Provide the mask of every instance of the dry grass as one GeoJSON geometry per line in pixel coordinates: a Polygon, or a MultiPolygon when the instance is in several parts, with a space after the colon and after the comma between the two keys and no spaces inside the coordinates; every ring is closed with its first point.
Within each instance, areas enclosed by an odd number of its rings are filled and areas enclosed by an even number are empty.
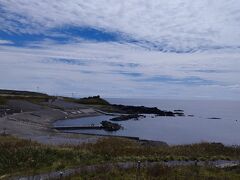
{"type": "MultiPolygon", "coordinates": [[[[84,144],[76,146],[67,145],[63,146],[50,146],[44,145],[28,140],[23,140],[8,136],[0,136],[0,176],[6,174],[16,174],[20,173],[29,174],[33,174],[37,172],[46,172],[83,165],[99,164],[103,163],[112,162],[137,161],[137,160],[148,161],[157,161],[180,160],[192,160],[199,159],[197,160],[234,159],[240,159],[240,147],[226,147],[220,144],[208,144],[206,143],[182,146],[175,146],[171,147],[165,146],[157,146],[157,147],[142,145],[136,141],[118,138],[108,138],[100,139],[96,144],[84,144]]],[[[154,170],[150,173],[154,175],[154,170]]]]}
{"type": "Polygon", "coordinates": [[[0,105],[5,105],[7,101],[5,97],[0,96],[0,105]]]}
{"type": "Polygon", "coordinates": [[[29,174],[36,172],[56,170],[78,165],[92,163],[96,163],[99,161],[96,156],[87,152],[82,151],[81,149],[77,150],[72,148],[67,148],[43,145],[33,142],[29,140],[22,140],[9,136],[0,136],[0,175],[7,174],[14,174],[19,172],[23,172],[29,174]]]}
{"type": "Polygon", "coordinates": [[[170,146],[148,146],[142,145],[135,141],[125,139],[117,138],[107,138],[103,139],[100,139],[97,143],[93,144],[88,144],[84,147],[89,151],[95,154],[103,155],[111,157],[119,158],[124,157],[136,157],[154,161],[157,160],[200,160],[231,159],[240,159],[240,147],[227,147],[221,144],[215,143],[209,144],[211,143],[205,143],[188,145],[170,146]]]}
{"type": "Polygon", "coordinates": [[[209,167],[188,166],[170,167],[160,165],[156,165],[150,167],[142,168],[138,171],[137,169],[133,168],[128,170],[115,167],[116,168],[110,169],[98,169],[94,172],[84,172],[80,174],[75,175],[65,179],[78,180],[88,179],[107,180],[132,180],[136,179],[147,180],[187,180],[194,180],[198,179],[213,180],[239,180],[240,176],[240,166],[238,167],[232,168],[220,169],[209,167]]]}

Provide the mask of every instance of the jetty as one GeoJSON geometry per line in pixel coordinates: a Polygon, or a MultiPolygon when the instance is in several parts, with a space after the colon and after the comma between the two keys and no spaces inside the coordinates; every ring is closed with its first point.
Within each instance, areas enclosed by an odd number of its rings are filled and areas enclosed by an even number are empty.
{"type": "Polygon", "coordinates": [[[104,129],[103,126],[99,125],[92,125],[88,126],[58,126],[54,127],[54,129],[61,130],[74,130],[89,129],[96,129],[94,130],[104,129]]]}
{"type": "Polygon", "coordinates": [[[102,125],[97,125],[91,124],[91,125],[75,126],[55,126],[54,129],[61,130],[74,130],[89,129],[93,129],[98,130],[102,129],[108,131],[116,131],[122,128],[121,125],[107,121],[102,121],[100,124],[102,125]]]}

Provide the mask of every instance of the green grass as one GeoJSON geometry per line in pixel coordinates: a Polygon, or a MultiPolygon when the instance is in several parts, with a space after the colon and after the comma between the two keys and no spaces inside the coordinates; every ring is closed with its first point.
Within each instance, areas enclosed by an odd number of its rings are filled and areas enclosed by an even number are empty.
{"type": "Polygon", "coordinates": [[[27,174],[31,174],[36,172],[56,170],[78,165],[85,164],[91,164],[98,163],[101,161],[100,157],[93,154],[80,149],[75,149],[68,147],[63,147],[49,146],[43,145],[27,140],[22,140],[7,136],[6,137],[0,136],[0,176],[6,174],[18,174],[19,172],[23,172],[27,174]]]}
{"type": "Polygon", "coordinates": [[[3,102],[6,103],[6,100],[12,100],[10,99],[17,100],[24,100],[29,101],[35,103],[39,103],[48,101],[50,99],[55,98],[54,96],[50,96],[46,94],[37,92],[24,91],[12,90],[4,90],[0,89],[0,105],[2,101],[3,102]]]}
{"type": "Polygon", "coordinates": [[[91,97],[79,98],[81,99],[69,98],[65,97],[64,99],[67,101],[73,102],[81,104],[90,105],[110,105],[110,103],[103,99],[99,96],[89,96],[91,97]]]}
{"type": "Polygon", "coordinates": [[[106,138],[104,139],[100,139],[97,143],[93,144],[87,144],[85,148],[89,151],[95,154],[103,155],[116,158],[117,159],[122,159],[131,157],[133,159],[142,159],[155,161],[156,160],[200,160],[229,159],[240,159],[240,147],[227,147],[221,144],[215,143],[209,144],[211,143],[205,143],[188,145],[170,146],[150,146],[142,145],[134,141],[125,139],[117,138],[111,139],[113,138],[106,138]]]}
{"type": "Polygon", "coordinates": [[[94,144],[84,144],[76,146],[69,145],[59,146],[49,146],[40,144],[27,140],[23,140],[8,136],[0,136],[0,176],[8,174],[32,174],[40,172],[47,172],[57,170],[84,165],[100,164],[102,163],[111,162],[138,161],[136,160],[149,161],[189,160],[205,160],[228,159],[240,159],[240,148],[230,147],[226,147],[220,144],[211,144],[205,143],[181,146],[174,146],[170,147],[166,146],[153,147],[139,144],[138,142],[126,139],[116,138],[106,138],[98,140],[98,142],[94,144]]]}
{"type": "Polygon", "coordinates": [[[5,97],[1,97],[0,95],[0,105],[5,105],[7,101],[5,97]]]}
{"type": "Polygon", "coordinates": [[[0,89],[0,93],[1,95],[5,95],[20,96],[18,95],[23,96],[47,96],[47,94],[37,92],[27,91],[12,90],[8,90],[0,89]]]}
{"type": "Polygon", "coordinates": [[[0,104],[6,104],[7,100],[23,100],[31,102],[36,104],[44,102],[46,102],[50,99],[54,97],[46,96],[32,96],[20,95],[14,96],[16,95],[0,95],[0,104]]]}

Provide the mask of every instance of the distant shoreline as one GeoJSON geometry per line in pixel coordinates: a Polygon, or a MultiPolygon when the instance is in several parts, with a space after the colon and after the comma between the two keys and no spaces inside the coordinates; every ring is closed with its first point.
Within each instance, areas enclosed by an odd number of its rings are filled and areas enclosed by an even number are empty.
{"type": "MultiPolygon", "coordinates": [[[[103,135],[89,134],[63,133],[54,129],[53,123],[59,120],[80,118],[85,117],[94,117],[103,114],[109,114],[117,116],[120,115],[137,112],[147,112],[166,113],[156,108],[150,108],[142,106],[137,107],[133,106],[113,105],[110,104],[106,101],[100,98],[100,96],[95,96],[86,98],[78,99],[63,97],[56,97],[45,94],[33,92],[23,91],[4,90],[0,90],[0,102],[3,103],[0,107],[3,113],[3,117],[0,116],[0,133],[2,132],[22,138],[37,141],[46,144],[75,144],[85,142],[94,142],[103,135]],[[9,108],[12,113],[8,112],[9,108]]],[[[139,139],[134,137],[128,137],[131,139],[139,139]]]]}

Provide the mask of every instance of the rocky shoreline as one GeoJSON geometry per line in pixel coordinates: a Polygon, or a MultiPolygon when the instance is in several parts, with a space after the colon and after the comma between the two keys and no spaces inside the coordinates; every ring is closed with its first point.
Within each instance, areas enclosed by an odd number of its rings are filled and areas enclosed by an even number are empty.
{"type": "Polygon", "coordinates": [[[126,121],[131,119],[138,120],[140,118],[145,118],[146,116],[145,115],[135,114],[132,114],[128,115],[121,115],[110,119],[110,121],[126,121]]]}
{"type": "MultiPolygon", "coordinates": [[[[156,116],[175,116],[174,112],[161,110],[155,107],[133,106],[110,104],[99,96],[95,96],[86,98],[78,99],[71,98],[50,96],[45,94],[30,92],[5,90],[0,92],[0,96],[3,100],[0,102],[5,103],[0,105],[0,134],[2,132],[26,139],[30,139],[47,144],[72,143],[72,142],[76,143],[80,142],[96,140],[97,136],[91,137],[93,136],[88,137],[83,135],[77,135],[75,133],[73,138],[69,133],[67,135],[63,132],[53,129],[53,123],[58,120],[78,118],[96,116],[104,114],[101,108],[103,107],[113,114],[118,114],[117,117],[112,118],[111,121],[124,121],[124,120],[144,118],[146,114],[153,114],[156,116]]],[[[116,131],[122,128],[120,124],[107,121],[103,121],[101,124],[101,128],[107,131],[116,131]]]]}
{"type": "Polygon", "coordinates": [[[121,105],[114,104],[112,105],[111,106],[122,111],[127,114],[155,114],[159,116],[175,116],[174,113],[175,112],[169,111],[165,111],[161,110],[156,107],[152,107],[138,106],[121,105]]]}

